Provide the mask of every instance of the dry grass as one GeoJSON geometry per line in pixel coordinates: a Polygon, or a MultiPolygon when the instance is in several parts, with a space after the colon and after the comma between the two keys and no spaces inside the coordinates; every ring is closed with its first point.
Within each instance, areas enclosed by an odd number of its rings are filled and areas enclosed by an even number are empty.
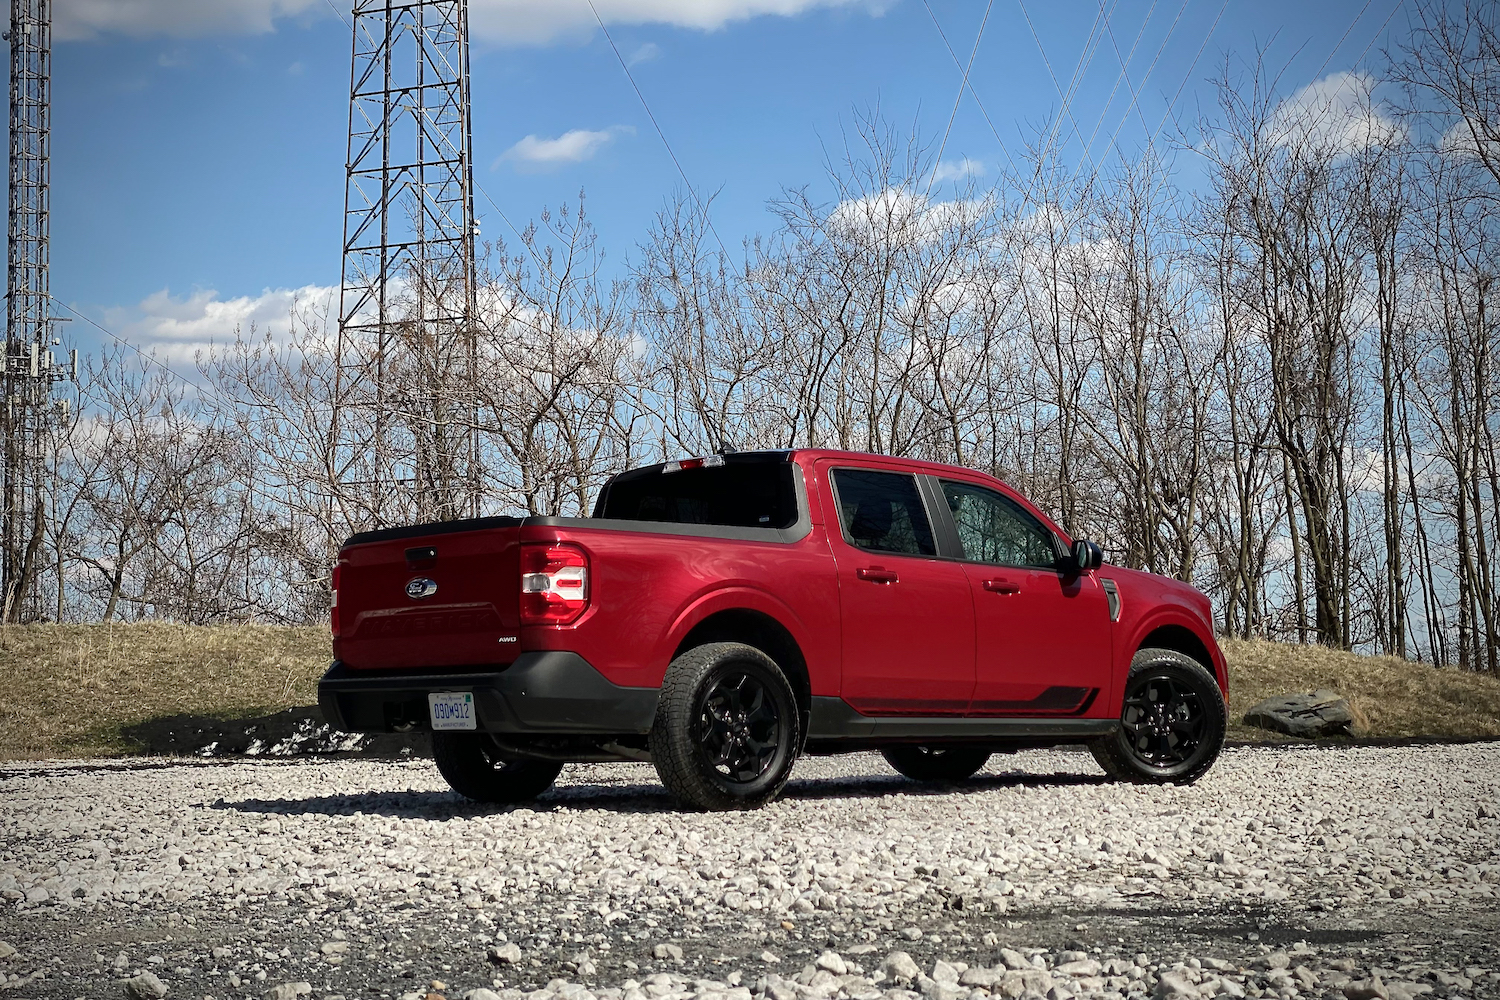
{"type": "Polygon", "coordinates": [[[331,642],[327,628],[250,625],[199,627],[161,623],[11,626],[0,630],[0,760],[88,756],[129,751],[120,728],[152,718],[187,713],[223,718],[250,716],[316,701],[316,683],[331,659],[331,642]]]}
{"type": "MultiPolygon", "coordinates": [[[[316,684],[332,654],[325,627],[292,628],[254,625],[204,627],[149,623],[104,625],[32,626],[0,628],[0,760],[90,756],[130,752],[121,728],[151,719],[182,713],[228,718],[252,716],[316,701],[316,684]]],[[[1324,687],[1339,691],[1351,701],[1361,736],[1500,737],[1500,680],[1396,660],[1279,643],[1227,640],[1222,644],[1230,664],[1231,738],[1282,739],[1239,723],[1249,706],[1267,696],[1324,687]]]]}
{"type": "Polygon", "coordinates": [[[1365,656],[1319,647],[1261,641],[1220,640],[1229,665],[1231,739],[1284,739],[1243,725],[1242,718],[1251,706],[1268,696],[1330,688],[1348,698],[1355,718],[1355,735],[1374,737],[1500,737],[1500,679],[1484,674],[1437,668],[1391,657],[1365,656]]]}

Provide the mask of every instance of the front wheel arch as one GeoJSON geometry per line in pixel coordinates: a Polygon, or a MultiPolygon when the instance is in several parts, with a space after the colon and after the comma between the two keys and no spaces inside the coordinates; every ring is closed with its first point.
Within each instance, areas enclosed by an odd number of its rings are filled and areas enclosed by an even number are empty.
{"type": "Polygon", "coordinates": [[[1144,784],[1190,784],[1199,779],[1217,759],[1226,737],[1228,710],[1216,678],[1206,665],[1177,650],[1147,647],[1136,652],[1122,692],[1120,720],[1114,732],[1094,740],[1089,746],[1098,764],[1114,779],[1144,784]]]}

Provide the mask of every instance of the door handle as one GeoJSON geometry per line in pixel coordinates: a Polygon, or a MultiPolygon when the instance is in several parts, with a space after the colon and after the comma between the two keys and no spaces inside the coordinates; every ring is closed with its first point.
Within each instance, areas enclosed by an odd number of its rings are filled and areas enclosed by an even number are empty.
{"type": "Polygon", "coordinates": [[[983,584],[985,590],[991,592],[1005,595],[1016,594],[1021,590],[1020,585],[1004,578],[985,580],[983,584]]]}
{"type": "Polygon", "coordinates": [[[855,573],[860,580],[883,584],[892,584],[898,582],[897,572],[879,567],[858,568],[855,573]]]}

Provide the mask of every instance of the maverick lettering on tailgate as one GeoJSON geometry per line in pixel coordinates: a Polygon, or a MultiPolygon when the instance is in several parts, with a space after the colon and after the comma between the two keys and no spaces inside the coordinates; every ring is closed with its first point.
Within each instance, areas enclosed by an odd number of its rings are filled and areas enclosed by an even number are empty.
{"type": "Polygon", "coordinates": [[[355,634],[357,638],[391,638],[416,635],[467,633],[500,630],[504,626],[495,612],[489,605],[438,610],[403,610],[388,612],[371,612],[362,617],[355,634]]]}

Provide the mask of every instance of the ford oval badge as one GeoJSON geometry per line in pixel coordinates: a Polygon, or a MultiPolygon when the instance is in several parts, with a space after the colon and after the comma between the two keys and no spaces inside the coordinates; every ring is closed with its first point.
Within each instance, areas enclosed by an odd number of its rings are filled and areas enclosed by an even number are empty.
{"type": "Polygon", "coordinates": [[[436,582],[427,578],[415,578],[408,582],[405,588],[406,595],[415,600],[420,600],[432,596],[437,592],[438,586],[436,582]]]}

